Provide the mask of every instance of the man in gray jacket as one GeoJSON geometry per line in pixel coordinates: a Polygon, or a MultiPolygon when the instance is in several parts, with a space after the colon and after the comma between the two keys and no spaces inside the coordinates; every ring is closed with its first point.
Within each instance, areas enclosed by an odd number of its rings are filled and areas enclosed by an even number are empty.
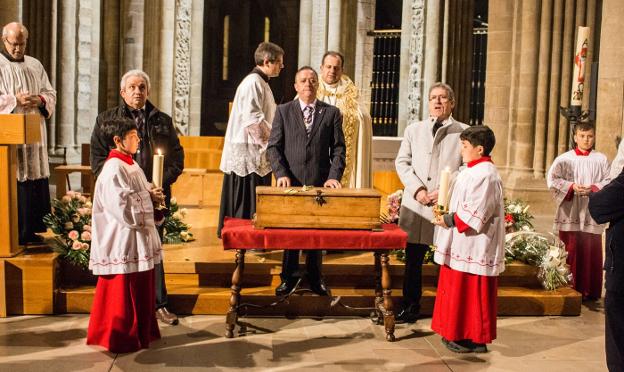
{"type": "Polygon", "coordinates": [[[434,226],[431,222],[433,218],[432,207],[437,203],[440,173],[447,166],[455,176],[463,162],[460,153],[460,133],[468,126],[453,119],[451,114],[455,104],[454,92],[449,85],[442,83],[434,83],[429,90],[429,118],[411,124],[405,129],[402,142],[395,163],[398,175],[405,188],[402,200],[399,222],[400,227],[408,233],[408,241],[405,253],[405,270],[403,288],[403,302],[396,319],[398,323],[412,323],[417,320],[420,312],[420,301],[422,294],[422,267],[425,253],[433,242],[434,226]]]}

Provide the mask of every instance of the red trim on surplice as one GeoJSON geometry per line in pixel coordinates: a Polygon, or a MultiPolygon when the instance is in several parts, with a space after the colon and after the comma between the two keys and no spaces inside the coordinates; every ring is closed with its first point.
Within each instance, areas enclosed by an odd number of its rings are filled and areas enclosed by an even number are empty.
{"type": "Polygon", "coordinates": [[[107,275],[99,276],[97,284],[88,328],[87,345],[100,345],[114,353],[125,353],[137,351],[143,348],[148,348],[151,342],[160,338],[160,334],[155,314],[154,270],[125,274],[107,275]]]}
{"type": "Polygon", "coordinates": [[[382,224],[383,231],[357,230],[307,229],[285,229],[279,228],[255,229],[251,220],[225,217],[222,233],[222,240],[224,249],[288,249],[306,250],[331,249],[356,250],[382,250],[405,249],[408,235],[395,224],[382,224]]]}
{"type": "Polygon", "coordinates": [[[491,343],[496,337],[497,285],[497,276],[484,276],[466,273],[454,270],[444,264],[440,269],[438,284],[431,326],[432,330],[450,341],[469,339],[476,343],[491,343]]]}
{"type": "Polygon", "coordinates": [[[567,261],[573,276],[574,288],[585,297],[595,298],[596,299],[601,297],[603,280],[603,265],[602,240],[600,234],[594,234],[578,231],[559,231],[559,238],[563,242],[568,253],[567,261]]]}

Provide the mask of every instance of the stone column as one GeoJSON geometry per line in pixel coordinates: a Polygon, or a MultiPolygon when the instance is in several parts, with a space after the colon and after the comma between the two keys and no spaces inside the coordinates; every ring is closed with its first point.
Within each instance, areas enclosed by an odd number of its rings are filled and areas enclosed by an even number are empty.
{"type": "Polygon", "coordinates": [[[622,19],[624,19],[624,3],[617,0],[604,0],[602,4],[602,21],[600,45],[600,66],[598,77],[597,116],[596,120],[597,132],[597,150],[606,153],[610,160],[615,156],[614,135],[622,136],[624,121],[624,61],[621,57],[624,53],[624,46],[622,42],[621,29],[622,19]]]}
{"type": "Polygon", "coordinates": [[[189,111],[191,68],[190,64],[191,52],[191,20],[192,0],[176,0],[175,27],[174,76],[174,86],[173,109],[172,116],[174,124],[180,133],[184,134],[188,134],[190,110],[189,111]]]}
{"type": "MultiPolygon", "coordinates": [[[[344,31],[341,26],[341,22],[342,0],[329,0],[328,3],[327,40],[327,50],[342,51],[341,38],[344,31]]],[[[315,62],[320,66],[320,58],[319,62],[315,62]]]]}
{"type": "Polygon", "coordinates": [[[418,120],[422,117],[423,73],[423,58],[425,18],[426,13],[425,6],[425,0],[408,0],[403,2],[402,21],[401,56],[399,98],[398,129],[398,136],[402,136],[404,130],[408,123],[413,120],[418,120]]]}
{"type": "Polygon", "coordinates": [[[75,135],[76,101],[77,97],[76,86],[76,80],[77,68],[76,64],[77,54],[76,42],[77,20],[76,16],[78,4],[73,1],[61,1],[59,9],[59,20],[58,25],[61,37],[58,62],[58,83],[56,87],[57,93],[56,119],[55,134],[55,148],[53,153],[60,155],[62,152],[62,147],[68,146],[68,155],[72,157],[76,156],[75,151],[76,140],[75,135]]]}
{"type": "Polygon", "coordinates": [[[144,34],[144,20],[145,0],[122,0],[122,44],[122,62],[121,66],[122,74],[132,69],[143,69],[143,56],[144,34]]]}
{"type": "Polygon", "coordinates": [[[298,68],[306,65],[310,65],[311,41],[310,37],[312,28],[313,18],[313,0],[300,0],[300,5],[299,37],[298,64],[298,68]]]}
{"type": "Polygon", "coordinates": [[[372,80],[373,56],[374,39],[368,35],[368,32],[374,29],[375,23],[375,14],[376,0],[357,0],[357,18],[355,52],[355,57],[353,61],[354,72],[353,79],[360,90],[360,100],[370,111],[371,91],[370,83],[372,80]]]}
{"type": "Polygon", "coordinates": [[[323,55],[327,51],[328,31],[328,0],[313,0],[312,15],[312,21],[310,33],[310,58],[309,62],[316,70],[320,64],[320,61],[323,55]]]}
{"type": "Polygon", "coordinates": [[[199,136],[201,127],[201,112],[202,108],[201,101],[202,96],[203,64],[203,54],[210,51],[203,51],[204,8],[204,1],[193,1],[192,4],[191,32],[192,36],[191,41],[191,48],[190,69],[192,78],[190,86],[189,111],[189,122],[187,135],[199,136]]]}
{"type": "MultiPolygon", "coordinates": [[[[441,81],[441,61],[443,21],[444,9],[443,4],[438,0],[427,0],[426,7],[425,49],[423,75],[424,79],[423,90],[423,94],[425,98],[431,85],[436,82],[441,81]]],[[[428,100],[426,97],[422,102],[421,112],[423,117],[428,116],[428,100]]]]}
{"type": "Polygon", "coordinates": [[[165,113],[172,114],[173,110],[173,103],[172,96],[173,88],[174,53],[173,53],[175,42],[175,0],[162,0],[162,15],[160,35],[161,46],[160,49],[159,92],[153,92],[152,95],[158,95],[159,109],[165,113]]]}

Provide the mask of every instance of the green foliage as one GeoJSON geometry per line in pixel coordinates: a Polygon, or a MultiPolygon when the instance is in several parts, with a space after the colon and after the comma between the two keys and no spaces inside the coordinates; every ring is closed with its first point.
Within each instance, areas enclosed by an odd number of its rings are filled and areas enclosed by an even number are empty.
{"type": "Polygon", "coordinates": [[[176,244],[189,242],[195,240],[192,233],[188,232],[191,227],[192,226],[182,221],[187,214],[186,209],[180,209],[175,198],[172,198],[170,204],[170,213],[166,216],[164,224],[164,236],[163,240],[165,244],[176,244]]]}

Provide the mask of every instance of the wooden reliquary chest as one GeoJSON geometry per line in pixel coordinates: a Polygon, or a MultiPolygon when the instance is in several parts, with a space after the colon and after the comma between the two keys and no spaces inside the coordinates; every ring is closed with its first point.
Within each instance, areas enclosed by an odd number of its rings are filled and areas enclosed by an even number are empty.
{"type": "Polygon", "coordinates": [[[260,186],[256,188],[256,213],[254,217],[254,227],[259,228],[294,228],[347,229],[375,229],[380,228],[380,193],[373,189],[336,189],[317,187],[298,187],[284,188],[260,186]]]}

